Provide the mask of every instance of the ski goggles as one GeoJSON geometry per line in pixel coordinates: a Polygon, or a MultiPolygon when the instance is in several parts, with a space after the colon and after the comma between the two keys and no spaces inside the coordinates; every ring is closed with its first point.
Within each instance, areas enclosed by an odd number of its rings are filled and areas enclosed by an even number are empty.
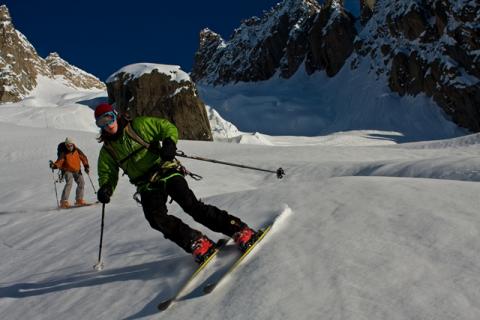
{"type": "Polygon", "coordinates": [[[96,119],[96,124],[99,128],[103,129],[108,126],[112,125],[116,120],[116,114],[113,112],[107,112],[96,119]]]}

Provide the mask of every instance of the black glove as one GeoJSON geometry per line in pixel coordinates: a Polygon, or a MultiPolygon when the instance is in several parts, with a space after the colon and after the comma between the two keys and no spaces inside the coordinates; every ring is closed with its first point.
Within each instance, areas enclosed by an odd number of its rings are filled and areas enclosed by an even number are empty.
{"type": "Polygon", "coordinates": [[[175,157],[177,148],[175,143],[172,139],[168,138],[165,138],[162,143],[162,146],[159,153],[162,160],[167,161],[172,161],[175,157]]]}
{"type": "Polygon", "coordinates": [[[50,161],[49,165],[51,169],[57,169],[58,168],[53,161],[50,161]]]}
{"type": "Polygon", "coordinates": [[[87,175],[88,175],[90,171],[89,166],[85,166],[84,169],[85,173],[87,173],[87,175]]]}
{"type": "Polygon", "coordinates": [[[98,201],[105,204],[110,202],[110,198],[113,193],[112,188],[109,187],[109,186],[103,185],[105,186],[100,187],[97,193],[97,197],[98,201]]]}
{"type": "Polygon", "coordinates": [[[160,155],[161,149],[161,144],[159,140],[152,140],[149,145],[148,150],[155,154],[160,155]]]}

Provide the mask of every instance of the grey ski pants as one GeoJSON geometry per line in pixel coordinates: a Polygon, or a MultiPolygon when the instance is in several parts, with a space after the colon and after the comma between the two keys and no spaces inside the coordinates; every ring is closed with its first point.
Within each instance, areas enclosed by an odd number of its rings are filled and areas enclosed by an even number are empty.
{"type": "Polygon", "coordinates": [[[83,199],[84,195],[84,186],[85,184],[83,176],[81,173],[82,172],[76,173],[65,171],[64,174],[65,179],[66,183],[62,193],[61,200],[63,201],[68,200],[72,186],[74,180],[77,184],[76,195],[76,200],[78,200],[83,199]]]}

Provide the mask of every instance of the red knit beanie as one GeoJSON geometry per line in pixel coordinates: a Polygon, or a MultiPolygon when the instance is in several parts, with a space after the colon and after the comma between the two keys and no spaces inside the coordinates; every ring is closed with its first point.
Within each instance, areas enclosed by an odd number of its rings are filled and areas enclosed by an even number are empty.
{"type": "Polygon", "coordinates": [[[102,115],[108,112],[114,112],[113,106],[107,103],[101,103],[96,107],[95,111],[94,116],[95,114],[95,119],[97,119],[102,115]]]}

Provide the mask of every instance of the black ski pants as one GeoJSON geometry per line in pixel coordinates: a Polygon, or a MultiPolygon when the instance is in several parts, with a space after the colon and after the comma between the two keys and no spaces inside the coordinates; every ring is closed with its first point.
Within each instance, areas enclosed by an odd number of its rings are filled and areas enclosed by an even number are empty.
{"type": "Polygon", "coordinates": [[[181,247],[188,253],[192,252],[191,246],[195,240],[202,236],[202,232],[193,229],[177,217],[167,214],[167,208],[166,203],[169,196],[180,205],[180,207],[196,221],[213,231],[222,233],[230,237],[246,225],[239,219],[212,205],[205,204],[196,198],[183,176],[172,176],[156,189],[141,192],[141,202],[145,216],[152,228],[163,233],[164,237],[174,242],[181,247]]]}

